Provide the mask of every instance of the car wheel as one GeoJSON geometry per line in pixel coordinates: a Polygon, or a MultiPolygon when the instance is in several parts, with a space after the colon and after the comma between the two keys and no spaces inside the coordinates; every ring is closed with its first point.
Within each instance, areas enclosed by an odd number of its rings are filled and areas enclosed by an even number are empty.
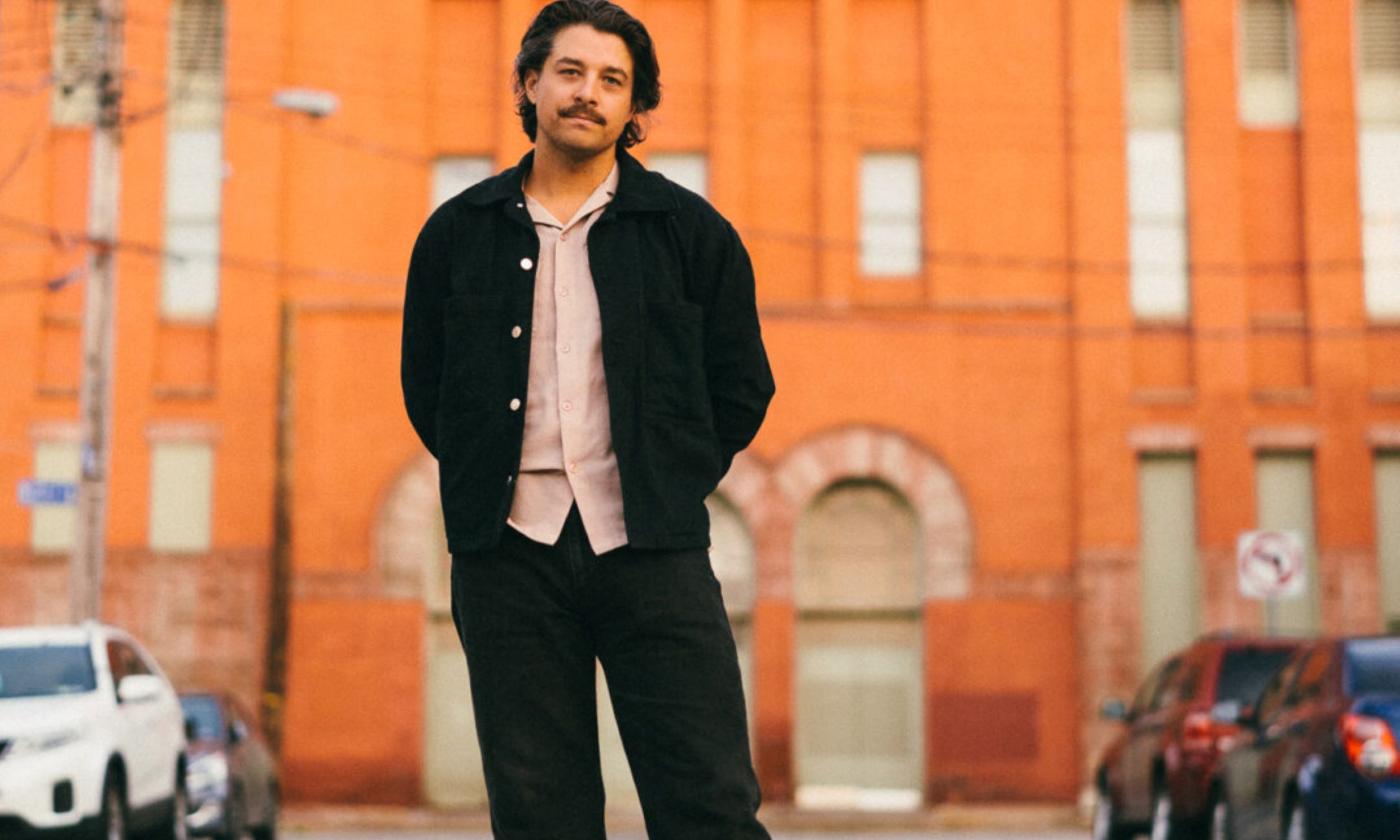
{"type": "Polygon", "coordinates": [[[99,840],[127,840],[127,810],[124,792],[119,778],[109,771],[104,781],[101,802],[100,816],[95,837],[99,840]]]}
{"type": "Polygon", "coordinates": [[[241,792],[235,789],[231,793],[226,805],[224,821],[225,822],[222,840],[242,840],[245,828],[246,813],[241,792]]]}
{"type": "Polygon", "coordinates": [[[265,825],[252,828],[251,833],[254,840],[276,840],[277,835],[276,820],[274,819],[265,825]]]}
{"type": "Polygon", "coordinates": [[[265,822],[258,826],[252,827],[251,833],[254,840],[276,840],[277,834],[278,806],[278,795],[275,787],[268,795],[268,805],[264,816],[265,822]]]}
{"type": "Polygon", "coordinates": [[[1230,826],[1230,817],[1228,803],[1222,795],[1217,794],[1212,805],[1210,816],[1210,840],[1232,840],[1232,832],[1230,826]]]}
{"type": "Polygon", "coordinates": [[[1185,840],[1186,830],[1174,811],[1168,790],[1160,786],[1154,793],[1153,797],[1150,836],[1151,840],[1185,840]]]}
{"type": "Polygon", "coordinates": [[[171,802],[170,814],[165,822],[161,823],[154,836],[158,840],[189,840],[188,825],[188,794],[182,774],[176,785],[171,802]]]}
{"type": "Polygon", "coordinates": [[[1301,799],[1296,799],[1292,805],[1291,811],[1289,812],[1283,834],[1284,840],[1308,840],[1309,835],[1306,822],[1306,813],[1301,799]]]}
{"type": "Polygon", "coordinates": [[[1120,824],[1112,796],[1106,789],[1101,788],[1098,793],[1096,801],[1092,826],[1092,840],[1129,840],[1133,836],[1125,827],[1120,824]]]}

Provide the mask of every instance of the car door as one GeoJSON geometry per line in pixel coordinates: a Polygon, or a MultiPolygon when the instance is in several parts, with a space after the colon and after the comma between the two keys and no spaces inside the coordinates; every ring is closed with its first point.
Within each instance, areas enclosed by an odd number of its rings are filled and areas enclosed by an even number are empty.
{"type": "Polygon", "coordinates": [[[1225,762],[1225,783],[1236,840],[1277,840],[1278,835],[1269,800],[1271,785],[1266,777],[1272,772],[1265,762],[1273,747],[1274,737],[1270,735],[1270,727],[1278,725],[1298,669],[1299,657],[1295,657],[1267,683],[1235,746],[1225,762]]]}
{"type": "Polygon", "coordinates": [[[259,734],[254,719],[236,699],[230,702],[232,716],[243,735],[240,745],[245,781],[245,800],[248,809],[247,813],[250,820],[260,823],[270,816],[274,807],[272,784],[275,776],[272,758],[265,742],[259,734]]]}
{"type": "MultiPolygon", "coordinates": [[[[174,775],[169,752],[168,735],[162,731],[166,713],[162,697],[135,702],[118,702],[118,716],[121,722],[124,759],[128,769],[128,799],[133,808],[143,806],[170,795],[174,775]],[[170,766],[169,778],[165,771],[170,766]]],[[[137,675],[151,675],[153,671],[132,646],[121,640],[113,640],[108,643],[109,658],[120,663],[121,678],[137,675]]]]}
{"type": "Polygon", "coordinates": [[[1316,711],[1326,695],[1327,682],[1332,662],[1330,646],[1318,645],[1308,650],[1299,660],[1286,696],[1279,710],[1262,728],[1259,769],[1259,791],[1260,823],[1269,836],[1280,836],[1288,793],[1294,781],[1316,717],[1316,711]]]}
{"type": "Polygon", "coordinates": [[[1122,802],[1125,818],[1135,821],[1148,819],[1151,808],[1153,762],[1158,754],[1165,722],[1162,700],[1165,692],[1182,665],[1181,657],[1173,657],[1160,664],[1144,682],[1135,698],[1129,716],[1129,731],[1122,754],[1122,802]]]}

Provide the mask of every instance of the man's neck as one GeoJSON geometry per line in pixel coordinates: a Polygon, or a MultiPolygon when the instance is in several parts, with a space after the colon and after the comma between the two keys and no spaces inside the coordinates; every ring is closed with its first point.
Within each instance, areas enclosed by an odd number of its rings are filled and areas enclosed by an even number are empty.
{"type": "Polygon", "coordinates": [[[561,154],[548,144],[537,144],[532,166],[523,185],[525,192],[542,204],[561,222],[567,222],[587,199],[608,176],[616,162],[613,150],[582,160],[574,159],[561,154]]]}

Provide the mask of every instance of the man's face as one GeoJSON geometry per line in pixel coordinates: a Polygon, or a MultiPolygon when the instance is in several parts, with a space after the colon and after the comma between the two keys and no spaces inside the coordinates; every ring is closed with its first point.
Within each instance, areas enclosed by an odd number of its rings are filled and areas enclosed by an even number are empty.
{"type": "Polygon", "coordinates": [[[527,71],[524,81],[527,98],[536,105],[538,120],[537,145],[549,145],[570,158],[585,159],[611,151],[632,116],[633,64],[625,43],[619,36],[601,32],[584,23],[563,28],[555,35],[551,51],[540,71],[527,71]]]}

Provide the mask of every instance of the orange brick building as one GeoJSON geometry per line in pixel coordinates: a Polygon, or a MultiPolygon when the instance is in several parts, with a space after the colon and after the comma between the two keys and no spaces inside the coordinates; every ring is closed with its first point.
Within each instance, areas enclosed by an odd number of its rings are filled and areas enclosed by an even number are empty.
{"type": "MultiPolygon", "coordinates": [[[[1153,0],[637,0],[658,45],[665,91],[642,157],[710,198],[748,242],[778,394],[765,427],[714,498],[715,552],[744,662],[757,766],[767,799],[816,806],[900,807],[961,798],[1072,799],[1106,731],[1093,715],[1104,696],[1127,694],[1154,658],[1205,629],[1265,627],[1265,609],[1235,592],[1235,539],[1254,527],[1296,530],[1309,550],[1307,596],[1270,610],[1275,626],[1301,632],[1373,632],[1400,617],[1400,103],[1400,2],[1153,0]]],[[[288,797],[478,805],[463,668],[446,610],[434,465],[417,444],[400,407],[396,365],[403,275],[413,237],[433,204],[525,151],[507,86],[509,62],[537,3],[524,0],[429,0],[384,4],[128,0],[111,499],[104,617],[137,632],[181,683],[226,686],[264,705],[281,730],[288,797]],[[333,93],[335,110],[317,118],[273,97],[295,88],[333,93]]],[[[76,473],[79,343],[91,126],[91,0],[0,5],[0,392],[0,486],[76,473]]],[[[70,511],[18,505],[9,494],[0,521],[0,623],[65,620],[70,511]]],[[[625,763],[605,724],[609,789],[626,800],[625,763]]]]}

